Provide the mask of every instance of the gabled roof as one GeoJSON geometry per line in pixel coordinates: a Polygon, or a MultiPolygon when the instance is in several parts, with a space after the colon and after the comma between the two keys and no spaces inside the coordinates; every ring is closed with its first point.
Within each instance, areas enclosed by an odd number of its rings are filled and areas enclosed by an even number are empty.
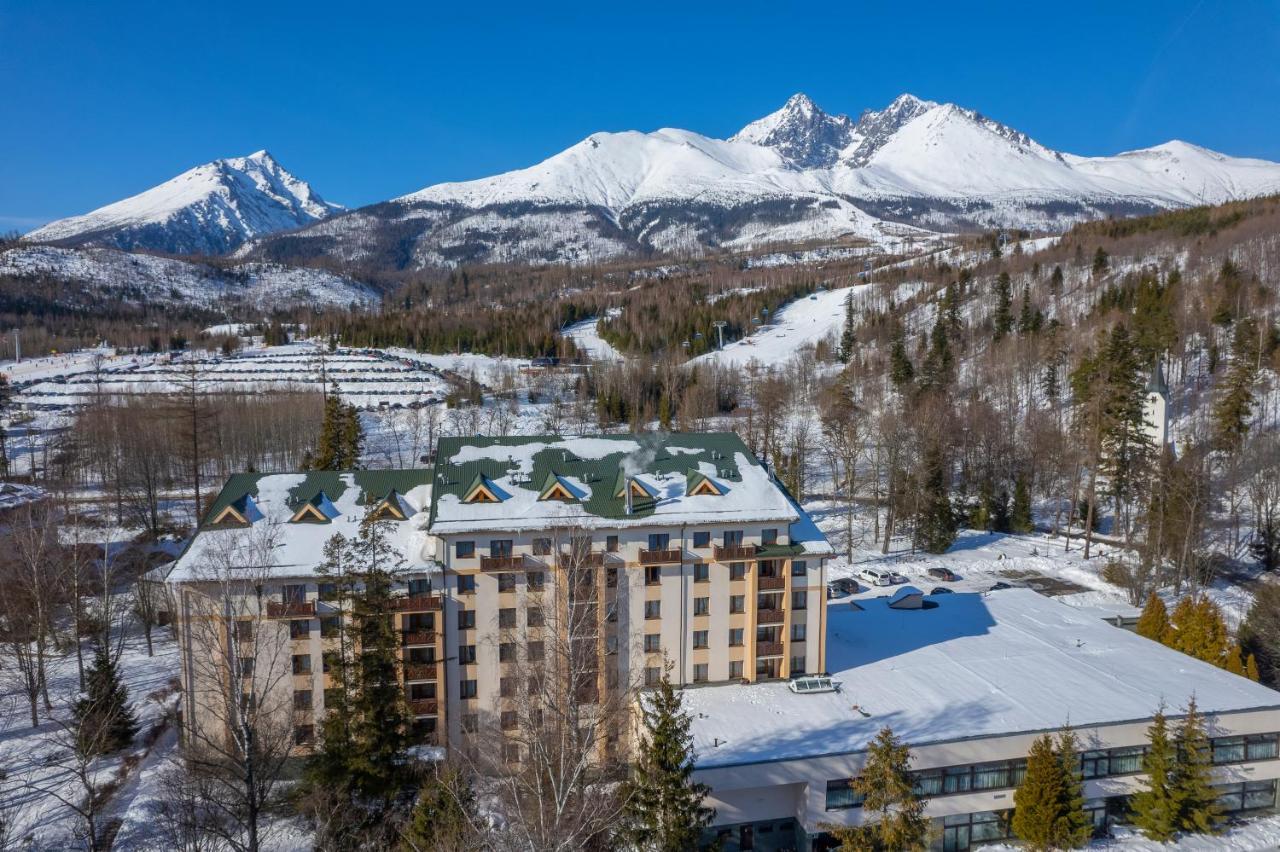
{"type": "Polygon", "coordinates": [[[377,519],[406,520],[417,511],[397,490],[392,489],[389,493],[370,508],[369,513],[377,519]]]}
{"type": "Polygon", "coordinates": [[[501,503],[505,498],[506,494],[482,473],[478,473],[467,488],[462,498],[464,503],[501,503]]]}
{"type": "Polygon", "coordinates": [[[584,491],[576,487],[563,477],[553,471],[549,471],[538,497],[539,500],[560,500],[570,502],[580,501],[587,496],[584,491]]]}
{"type": "Polygon", "coordinates": [[[1161,361],[1157,359],[1150,374],[1146,389],[1148,393],[1157,393],[1167,398],[1169,393],[1161,361]]]}
{"type": "Polygon", "coordinates": [[[722,496],[725,488],[709,477],[699,471],[693,470],[686,474],[685,494],[693,496],[708,494],[722,496]]]}
{"type": "MultiPolygon", "coordinates": [[[[346,490],[353,484],[360,490],[356,500],[357,505],[373,506],[393,491],[404,495],[431,483],[434,471],[430,469],[399,469],[398,470],[316,471],[277,473],[241,473],[231,475],[207,510],[203,523],[207,525],[227,507],[248,495],[258,502],[260,483],[270,478],[286,475],[298,483],[289,489],[288,497],[291,515],[299,506],[322,491],[335,503],[342,504],[346,490]]],[[[425,496],[418,510],[426,509],[425,496]]]]}
{"type": "Polygon", "coordinates": [[[626,494],[624,489],[629,484],[631,492],[633,498],[639,498],[643,500],[651,500],[656,498],[657,493],[636,475],[628,475],[623,469],[619,469],[614,486],[614,497],[619,498],[625,498],[626,494]]]}
{"type": "Polygon", "coordinates": [[[262,519],[263,515],[252,496],[246,493],[227,504],[214,516],[208,521],[208,525],[223,525],[231,523],[247,526],[262,519]]]}
{"type": "Polygon", "coordinates": [[[332,501],[322,489],[300,505],[290,520],[291,523],[311,522],[318,523],[328,523],[341,515],[332,501]]]}

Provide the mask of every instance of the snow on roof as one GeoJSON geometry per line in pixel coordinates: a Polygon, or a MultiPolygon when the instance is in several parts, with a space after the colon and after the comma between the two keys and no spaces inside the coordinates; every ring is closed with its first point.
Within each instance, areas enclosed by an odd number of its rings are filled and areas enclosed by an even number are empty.
{"type": "Polygon", "coordinates": [[[774,521],[801,528],[805,552],[820,554],[831,552],[825,538],[735,434],[700,433],[613,437],[547,437],[510,439],[445,439],[440,442],[435,478],[432,534],[451,534],[491,530],[543,529],[557,525],[591,527],[653,526],[657,523],[720,523],[746,521],[774,521]],[[464,502],[465,495],[478,476],[491,483],[504,494],[499,502],[464,502]],[[552,474],[579,498],[572,501],[538,499],[552,474]],[[704,477],[712,479],[721,493],[688,494],[689,483],[704,477]],[[630,514],[621,484],[625,479],[636,483],[646,494],[633,496],[630,514]]]}
{"type": "Polygon", "coordinates": [[[1148,640],[1027,589],[1010,589],[984,594],[953,594],[929,598],[938,606],[919,610],[891,609],[887,597],[860,601],[863,611],[834,603],[828,609],[827,662],[832,676],[843,684],[840,693],[794,695],[783,682],[685,689],[685,709],[690,713],[699,769],[862,751],[885,724],[911,745],[1057,729],[1067,723],[1077,728],[1148,719],[1163,701],[1176,714],[1194,692],[1201,710],[1209,714],[1280,706],[1280,693],[1148,640]]]}
{"type": "MultiPolygon", "coordinates": [[[[415,479],[419,482],[398,495],[398,504],[406,511],[407,521],[385,521],[390,543],[405,558],[407,571],[437,570],[435,562],[425,557],[427,512],[422,511],[430,501],[429,471],[411,471],[335,473],[286,473],[233,477],[214,504],[209,516],[222,505],[250,492],[262,518],[248,527],[203,527],[177,561],[168,579],[177,582],[208,578],[216,565],[227,562],[227,554],[236,554],[232,562],[261,562],[265,552],[270,554],[270,574],[281,577],[310,577],[324,560],[324,546],[336,533],[354,539],[367,513],[386,497],[385,483],[390,475],[400,479],[402,488],[415,479]],[[315,503],[330,522],[289,522],[304,502],[315,503]],[[366,489],[378,488],[381,494],[366,489]]],[[[239,567],[265,567],[245,564],[239,567]]]]}

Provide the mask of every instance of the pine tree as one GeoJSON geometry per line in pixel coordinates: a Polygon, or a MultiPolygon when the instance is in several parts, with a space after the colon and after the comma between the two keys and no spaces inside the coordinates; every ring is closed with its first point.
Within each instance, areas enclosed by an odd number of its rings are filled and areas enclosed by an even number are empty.
{"type": "Polygon", "coordinates": [[[942,449],[936,446],[931,446],[926,449],[923,461],[922,493],[916,527],[916,537],[918,545],[927,552],[936,554],[945,553],[954,541],[957,533],[957,522],[950,498],[950,469],[942,449]]]}
{"type": "Polygon", "coordinates": [[[1223,808],[1213,787],[1213,772],[1212,755],[1203,717],[1198,710],[1196,701],[1192,696],[1174,738],[1174,744],[1178,755],[1177,769],[1173,784],[1179,807],[1177,826],[1180,830],[1193,833],[1217,834],[1223,818],[1223,808]]]}
{"type": "Polygon", "coordinates": [[[311,461],[312,469],[323,470],[353,470],[359,466],[363,445],[363,432],[358,413],[355,407],[341,401],[336,385],[326,396],[321,430],[314,455],[311,461]]]}
{"type": "Polygon", "coordinates": [[[1170,617],[1170,628],[1165,632],[1164,644],[1183,653],[1225,668],[1232,643],[1226,624],[1219,607],[1205,595],[1185,597],[1179,601],[1170,617]]]}
{"type": "Polygon", "coordinates": [[[470,816],[475,810],[475,797],[473,789],[461,770],[453,764],[441,764],[431,771],[420,789],[402,836],[400,847],[401,852],[449,852],[466,847],[475,832],[470,816]]]}
{"type": "Polygon", "coordinates": [[[1153,590],[1149,594],[1136,625],[1137,634],[1154,641],[1162,642],[1169,631],[1169,619],[1166,606],[1158,594],[1153,590]]]}
{"type": "Polygon", "coordinates": [[[137,720],[129,704],[127,688],[121,680],[116,659],[111,654],[105,642],[98,641],[95,645],[93,662],[86,674],[84,695],[78,700],[74,709],[78,746],[84,754],[105,754],[129,746],[138,730],[137,720]]]}
{"type": "Polygon", "coordinates": [[[1032,305],[1029,290],[1029,286],[1024,285],[1021,300],[1021,304],[1018,323],[1018,333],[1021,335],[1027,335],[1032,333],[1037,329],[1036,314],[1032,305]]]}
{"type": "Polygon", "coordinates": [[[997,278],[997,304],[993,319],[994,328],[993,333],[995,341],[999,341],[1013,329],[1012,301],[1010,277],[1008,271],[1002,271],[997,278]]]}
{"type": "Polygon", "coordinates": [[[1064,280],[1064,276],[1060,265],[1056,265],[1050,277],[1050,291],[1052,295],[1057,296],[1061,295],[1063,288],[1064,280]]]}
{"type": "Polygon", "coordinates": [[[905,336],[902,326],[896,325],[894,332],[890,355],[890,379],[896,389],[900,391],[904,390],[913,382],[915,375],[914,368],[906,349],[905,336]]]}
{"type": "Polygon", "coordinates": [[[1100,245],[1095,252],[1092,267],[1092,271],[1095,276],[1103,273],[1109,268],[1109,255],[1100,245]]]}
{"type": "Polygon", "coordinates": [[[1011,826],[1013,833],[1033,850],[1048,850],[1056,847],[1059,834],[1057,827],[1062,816],[1062,804],[1066,795],[1066,782],[1052,737],[1046,734],[1035,740],[1028,755],[1026,773],[1014,796],[1015,808],[1011,826]]]}
{"type": "Polygon", "coordinates": [[[1171,840],[1176,833],[1182,808],[1180,791],[1175,786],[1177,774],[1177,753],[1171,738],[1163,707],[1156,711],[1148,731],[1148,749],[1143,761],[1142,789],[1133,796],[1131,806],[1133,822],[1147,838],[1162,842],[1171,840]]]}
{"type": "Polygon", "coordinates": [[[860,774],[852,782],[852,790],[863,798],[863,811],[867,816],[866,822],[856,827],[831,827],[831,832],[842,844],[841,849],[912,852],[926,849],[929,832],[929,820],[923,815],[926,802],[917,795],[910,771],[910,751],[887,726],[880,730],[868,749],[866,762],[860,774]]]}
{"type": "Polygon", "coordinates": [[[1238,452],[1248,433],[1255,403],[1254,387],[1256,383],[1258,371],[1257,327],[1251,318],[1244,318],[1235,326],[1229,369],[1222,383],[1218,398],[1213,406],[1213,416],[1216,446],[1230,453],[1238,452]]]}
{"type": "Polygon", "coordinates": [[[1079,741],[1072,730],[1065,728],[1059,734],[1056,745],[1056,755],[1063,778],[1063,795],[1061,803],[1061,814],[1055,827],[1056,845],[1062,848],[1078,848],[1087,844],[1092,834],[1092,822],[1084,810],[1085,796],[1079,754],[1079,741]]]}
{"type": "Polygon", "coordinates": [[[930,346],[921,370],[920,390],[943,390],[950,384],[953,366],[953,357],[951,353],[944,317],[940,313],[930,334],[930,346]]]}
{"type": "Polygon", "coordinates": [[[693,765],[692,738],[690,732],[691,719],[683,709],[681,693],[672,687],[669,677],[665,673],[656,688],[644,698],[642,708],[644,726],[631,775],[623,787],[625,833],[630,843],[637,849],[659,852],[676,852],[697,847],[703,830],[714,816],[714,811],[701,803],[711,788],[692,779],[693,765]]]}
{"type": "Polygon", "coordinates": [[[845,301],[845,319],[840,344],[839,358],[842,363],[849,363],[856,345],[855,318],[852,290],[845,301]]]}
{"type": "Polygon", "coordinates": [[[1015,486],[1009,524],[1011,532],[1028,533],[1034,531],[1034,523],[1028,478],[1024,473],[1019,473],[1015,480],[1015,486]]]}

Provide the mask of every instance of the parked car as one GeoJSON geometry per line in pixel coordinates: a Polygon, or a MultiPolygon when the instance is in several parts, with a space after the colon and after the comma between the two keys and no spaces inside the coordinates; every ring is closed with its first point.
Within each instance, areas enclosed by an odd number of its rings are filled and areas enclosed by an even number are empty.
{"type": "Polygon", "coordinates": [[[837,597],[841,597],[854,594],[860,590],[858,584],[853,578],[838,578],[828,582],[827,587],[827,595],[828,599],[837,597]]]}
{"type": "Polygon", "coordinates": [[[893,582],[893,578],[891,572],[875,568],[864,568],[859,570],[857,576],[869,585],[874,586],[890,586],[893,582]]]}
{"type": "Polygon", "coordinates": [[[955,592],[950,588],[944,587],[938,586],[940,587],[935,587],[930,591],[930,595],[951,594],[955,592]]]}
{"type": "Polygon", "coordinates": [[[998,581],[990,587],[990,591],[994,591],[1007,589],[1012,588],[1012,585],[1008,583],[1002,581],[998,581]]]}
{"type": "Polygon", "coordinates": [[[960,578],[950,569],[943,567],[932,567],[927,570],[927,575],[932,578],[946,582],[955,582],[960,578]]]}
{"type": "Polygon", "coordinates": [[[890,582],[895,585],[907,583],[908,579],[905,575],[895,572],[890,572],[890,582]]]}

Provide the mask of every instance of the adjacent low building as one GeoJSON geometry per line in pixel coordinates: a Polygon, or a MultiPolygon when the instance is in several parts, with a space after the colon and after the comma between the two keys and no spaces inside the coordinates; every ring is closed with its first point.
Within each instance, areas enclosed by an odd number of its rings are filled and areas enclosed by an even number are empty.
{"type": "Polygon", "coordinates": [[[1081,763],[1089,813],[1100,830],[1123,815],[1127,797],[1137,790],[1150,718],[1161,704],[1172,718],[1193,694],[1207,718],[1223,801],[1232,813],[1274,809],[1280,768],[1280,693],[1145,639],[1025,588],[986,593],[885,597],[828,606],[827,657],[834,690],[798,694],[779,682],[688,689],[685,694],[697,751],[697,779],[711,786],[716,818],[709,837],[719,837],[725,850],[772,850],[822,848],[825,824],[858,824],[863,813],[848,781],[859,773],[869,742],[884,725],[910,745],[917,787],[937,828],[936,849],[959,850],[1007,836],[1006,817],[1034,738],[1070,724],[1082,743],[1081,763]]]}

